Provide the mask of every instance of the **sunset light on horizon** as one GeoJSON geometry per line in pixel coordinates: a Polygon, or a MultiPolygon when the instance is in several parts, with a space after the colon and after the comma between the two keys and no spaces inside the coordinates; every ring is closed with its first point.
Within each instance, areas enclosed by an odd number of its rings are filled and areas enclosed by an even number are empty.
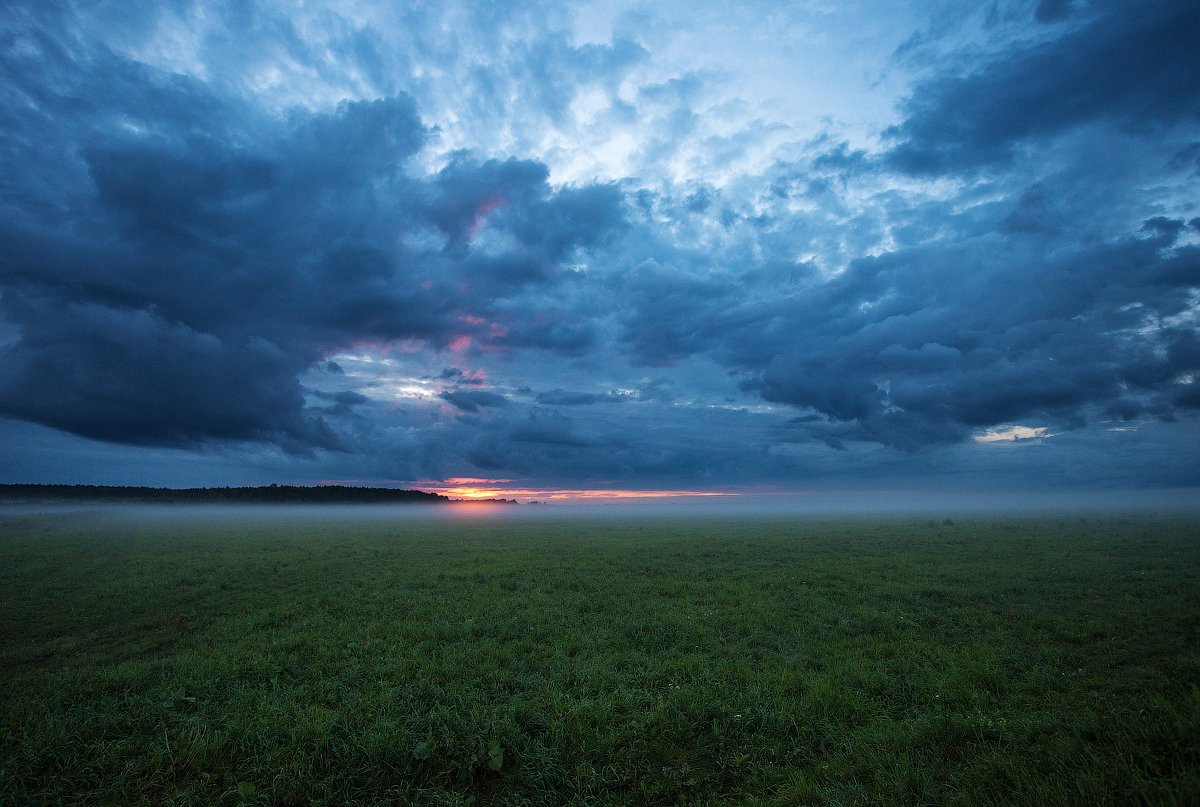
{"type": "Polygon", "coordinates": [[[736,497],[742,495],[737,492],[686,490],[625,489],[604,487],[586,488],[551,488],[535,487],[518,483],[511,479],[461,478],[450,478],[445,480],[418,480],[404,486],[461,500],[485,500],[494,499],[515,500],[525,503],[535,501],[545,503],[596,502],[632,500],[716,498],[736,497]]]}

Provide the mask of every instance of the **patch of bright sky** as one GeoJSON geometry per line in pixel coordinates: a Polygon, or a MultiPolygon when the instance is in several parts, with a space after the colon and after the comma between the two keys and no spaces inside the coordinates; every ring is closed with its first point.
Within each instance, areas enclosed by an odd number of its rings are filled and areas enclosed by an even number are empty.
{"type": "Polygon", "coordinates": [[[645,41],[662,75],[685,75],[701,68],[721,76],[726,92],[748,101],[752,115],[810,127],[826,118],[866,122],[873,130],[892,116],[890,97],[879,86],[891,55],[915,27],[915,20],[903,6],[895,4],[868,15],[855,3],[802,3],[748,2],[732,6],[720,0],[653,5],[625,0],[579,10],[573,30],[577,41],[603,43],[623,34],[645,41]]]}
{"type": "Polygon", "coordinates": [[[306,387],[324,392],[335,392],[351,388],[370,398],[389,402],[435,398],[441,388],[434,376],[440,369],[431,371],[425,352],[396,358],[383,351],[367,347],[352,353],[342,353],[328,357],[342,369],[342,373],[331,373],[318,369],[310,370],[302,380],[306,387]]]}
{"type": "Polygon", "coordinates": [[[1188,294],[1186,307],[1177,314],[1162,318],[1163,326],[1174,328],[1190,328],[1200,330],[1200,289],[1193,288],[1188,294]]]}
{"type": "Polygon", "coordinates": [[[205,36],[212,20],[203,4],[195,4],[182,17],[158,12],[153,19],[137,19],[141,15],[136,11],[128,11],[123,15],[125,24],[109,30],[110,44],[124,50],[135,59],[168,72],[192,76],[202,81],[209,81],[212,77],[203,54],[205,36]],[[146,31],[146,27],[152,27],[153,31],[146,31]]]}
{"type": "Polygon", "coordinates": [[[1056,436],[1044,427],[1032,427],[1020,425],[1006,427],[999,427],[988,429],[981,433],[973,436],[974,442],[987,444],[998,443],[1006,443],[1044,439],[1056,436]]]}

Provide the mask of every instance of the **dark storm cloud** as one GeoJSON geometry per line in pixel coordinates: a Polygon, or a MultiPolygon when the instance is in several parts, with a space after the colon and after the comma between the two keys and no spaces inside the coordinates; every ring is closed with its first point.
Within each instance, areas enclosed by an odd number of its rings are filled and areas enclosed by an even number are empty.
{"type": "MultiPolygon", "coordinates": [[[[1050,41],[1002,54],[966,76],[942,75],[919,85],[904,106],[905,120],[887,132],[897,142],[887,157],[891,166],[917,174],[978,168],[1008,160],[1017,147],[1094,121],[1139,132],[1153,132],[1200,117],[1200,54],[1200,8],[1191,2],[1114,3],[1084,26],[1050,41]]],[[[1038,16],[1061,17],[1063,3],[1042,3],[1038,16]]]]}
{"type": "Polygon", "coordinates": [[[294,450],[341,447],[322,419],[304,412],[301,390],[287,359],[276,346],[258,338],[234,345],[180,323],[170,323],[151,311],[127,311],[86,303],[37,300],[20,293],[4,295],[5,312],[23,325],[22,341],[4,351],[5,378],[0,383],[0,403],[6,413],[85,435],[129,443],[175,445],[210,439],[273,441],[294,450]]]}
{"type": "Polygon", "coordinates": [[[550,200],[539,200],[533,203],[502,209],[499,218],[522,243],[535,248],[551,259],[560,259],[577,246],[593,246],[620,229],[624,223],[622,192],[614,185],[588,185],[590,186],[563,189],[550,200]]]}
{"type": "Polygon", "coordinates": [[[519,443],[530,443],[561,447],[584,448],[599,444],[595,438],[583,435],[576,427],[575,421],[555,412],[546,412],[532,411],[523,422],[516,423],[508,434],[508,438],[519,443]]]}
{"type": "Polygon", "coordinates": [[[439,393],[439,397],[447,401],[461,411],[472,413],[476,412],[481,408],[492,408],[505,406],[509,401],[502,395],[484,390],[460,390],[447,390],[439,393]]]}
{"type": "Polygon", "coordinates": [[[960,439],[975,428],[1030,419],[1076,426],[1092,411],[1170,414],[1172,398],[1193,388],[1188,376],[1198,368],[1189,349],[1189,325],[1154,327],[1190,310],[1192,289],[1200,282],[1200,250],[1176,244],[1174,232],[1154,228],[1149,232],[1047,258],[1030,249],[1005,256],[1013,262],[998,262],[984,253],[985,243],[963,248],[917,249],[855,262],[845,274],[783,315],[794,340],[745,382],[766,398],[814,411],[836,423],[853,424],[852,434],[904,448],[960,439]]]}
{"type": "Polygon", "coordinates": [[[514,321],[505,334],[498,336],[493,340],[496,345],[512,348],[529,348],[550,351],[565,356],[581,356],[596,346],[596,327],[594,323],[582,318],[580,313],[556,308],[552,309],[532,309],[524,319],[514,321]]]}
{"type": "Polygon", "coordinates": [[[345,415],[353,411],[353,409],[369,402],[369,398],[352,390],[345,390],[334,392],[328,392],[313,390],[308,393],[323,404],[312,408],[316,411],[337,416],[345,415]]]}
{"type": "MultiPolygon", "coordinates": [[[[623,276],[622,338],[641,364],[664,367],[691,356],[707,356],[736,372],[744,390],[810,415],[794,424],[796,433],[843,448],[850,441],[875,442],[907,450],[961,441],[980,429],[1006,423],[1032,422],[1072,428],[1096,418],[1172,417],[1192,406],[1196,362],[1191,316],[1200,279],[1200,249],[1183,239],[1184,221],[1159,217],[1147,220],[1137,232],[1084,246],[1071,240],[1070,223],[1084,212],[1065,202],[1060,193],[1036,183],[1007,203],[982,205],[956,219],[937,207],[919,214],[954,236],[851,261],[843,273],[824,279],[793,263],[729,275],[718,269],[724,257],[679,249],[630,267],[623,276]]],[[[656,249],[649,238],[640,245],[643,252],[656,249]]]]}
{"type": "Polygon", "coordinates": [[[439,380],[451,382],[457,385],[480,386],[485,383],[484,379],[460,368],[456,367],[447,367],[435,377],[439,380]]]}
{"type": "Polygon", "coordinates": [[[652,258],[635,265],[623,278],[625,285],[621,292],[630,302],[622,317],[622,338],[640,363],[652,366],[666,365],[691,355],[719,347],[726,337],[735,338],[733,328],[739,319],[739,307],[747,297],[748,291],[733,276],[690,265],[695,256],[683,254],[679,256],[680,264],[663,265],[652,258]]]}
{"type": "MultiPolygon", "coordinates": [[[[0,412],[92,437],[134,443],[187,444],[215,440],[271,441],[295,450],[342,447],[322,415],[343,413],[353,401],[338,399],[306,408],[298,375],[336,351],[364,342],[415,339],[441,346],[466,331],[501,298],[530,283],[545,282],[577,248],[594,245],[621,222],[620,196],[609,186],[549,189],[545,167],[532,161],[480,161],[461,154],[433,178],[415,178],[407,167],[429,132],[409,96],[343,103],[328,113],[293,112],[281,120],[233,100],[192,79],[160,73],[87,43],[59,41],[50,23],[25,12],[7,29],[3,65],[3,223],[0,230],[0,317],[20,335],[3,346],[0,412]],[[470,240],[483,225],[508,236],[511,245],[499,254],[480,255],[470,240]],[[421,234],[441,232],[440,246],[421,234]]],[[[486,393],[461,393],[447,400],[463,409],[497,405],[486,393]]],[[[529,322],[518,306],[513,319],[529,322]]]]}
{"type": "Polygon", "coordinates": [[[631,396],[617,392],[590,393],[558,389],[538,394],[536,398],[537,403],[552,406],[583,406],[604,403],[621,403],[629,401],[631,396]]]}
{"type": "Polygon", "coordinates": [[[479,222],[480,217],[499,207],[513,202],[532,201],[549,176],[545,165],[529,160],[490,160],[480,163],[467,154],[459,154],[439,173],[432,183],[434,192],[430,207],[432,220],[448,239],[448,249],[464,252],[468,242],[479,222]]]}

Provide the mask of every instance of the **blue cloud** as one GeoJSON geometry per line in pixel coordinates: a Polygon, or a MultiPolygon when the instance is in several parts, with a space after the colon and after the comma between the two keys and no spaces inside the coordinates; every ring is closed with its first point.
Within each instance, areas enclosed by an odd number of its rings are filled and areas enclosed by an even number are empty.
{"type": "MultiPolygon", "coordinates": [[[[408,96],[344,103],[325,113],[293,112],[281,121],[220,97],[201,84],[148,70],[104,52],[77,62],[60,51],[47,61],[57,85],[37,87],[29,65],[19,65],[26,93],[42,89],[44,117],[9,119],[6,162],[9,213],[0,237],[5,253],[0,313],[21,335],[3,348],[8,373],[0,385],[0,411],[93,437],[137,443],[172,444],[213,440],[269,440],[301,450],[341,446],[319,413],[307,412],[297,376],[342,346],[366,339],[418,339],[442,345],[462,331],[462,318],[489,310],[508,288],[548,277],[574,250],[591,246],[621,222],[620,196],[605,186],[551,190],[544,165],[531,161],[478,161],[463,155],[430,179],[415,177],[405,170],[429,132],[408,96]],[[519,246],[496,258],[477,255],[468,241],[490,203],[505,208],[489,226],[513,235],[519,246]],[[436,249],[397,245],[397,234],[423,226],[441,231],[446,244],[436,249]]],[[[457,401],[461,408],[492,404],[474,396],[457,401]]]]}
{"type": "MultiPolygon", "coordinates": [[[[1176,124],[1200,120],[1200,79],[1195,44],[1200,35],[1200,12],[1193,5],[1170,2],[1113,5],[1083,27],[1052,40],[998,55],[967,75],[940,75],[920,84],[904,106],[906,118],[886,133],[897,142],[888,155],[889,164],[914,174],[982,168],[1011,159],[1016,148],[1093,122],[1153,133],[1176,124]]],[[[1065,4],[1040,5],[1039,15],[1061,16],[1065,4]]]]}
{"type": "MultiPolygon", "coordinates": [[[[597,24],[602,40],[575,28],[571,12],[545,3],[409,7],[364,3],[353,17],[318,3],[296,9],[266,2],[211,4],[200,20],[187,4],[129,4],[116,16],[65,4],[14,6],[1,13],[0,135],[0,431],[25,446],[71,444],[110,470],[124,457],[248,464],[316,478],[422,479],[474,475],[521,477],[569,487],[841,484],[1029,477],[1066,485],[1065,465],[1087,457],[1092,484],[1194,482],[1197,451],[1163,448],[1195,431],[1200,353],[1196,332],[1200,263],[1195,186],[1200,125],[1195,47],[1200,17],[1189,5],[1047,2],[911,19],[900,7],[873,21],[788,9],[758,55],[683,47],[744,25],[719,11],[694,23],[666,7],[597,24]],[[778,89],[816,80],[785,55],[838,51],[827,108],[804,109],[778,89]],[[1019,424],[1043,429],[1036,452],[977,445],[971,437],[1019,424]],[[851,121],[836,97],[859,75],[866,112],[851,121]],[[863,52],[863,36],[891,54],[916,25],[922,30],[890,63],[863,52]],[[1145,463],[1096,459],[1107,450],[1138,453],[1145,463]],[[923,48],[949,55],[934,66],[914,61],[923,48]],[[758,62],[779,59],[777,86],[758,62]]],[[[21,465],[53,473],[33,452],[0,456],[0,474],[24,482],[21,465]]]]}
{"type": "Polygon", "coordinates": [[[504,406],[509,402],[501,395],[484,390],[449,390],[438,393],[440,397],[462,411],[472,413],[476,412],[481,408],[492,408],[504,406]]]}

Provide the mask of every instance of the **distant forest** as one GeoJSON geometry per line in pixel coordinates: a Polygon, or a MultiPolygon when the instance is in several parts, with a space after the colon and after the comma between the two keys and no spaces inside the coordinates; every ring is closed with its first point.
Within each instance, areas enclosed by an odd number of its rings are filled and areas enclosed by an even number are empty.
{"type": "Polygon", "coordinates": [[[294,504],[303,503],[326,504],[442,504],[453,501],[444,495],[414,490],[331,485],[319,486],[297,486],[275,485],[252,487],[222,487],[178,489],[130,486],[3,484],[0,488],[0,501],[41,502],[124,502],[173,504],[178,503],[267,503],[294,504]]]}

